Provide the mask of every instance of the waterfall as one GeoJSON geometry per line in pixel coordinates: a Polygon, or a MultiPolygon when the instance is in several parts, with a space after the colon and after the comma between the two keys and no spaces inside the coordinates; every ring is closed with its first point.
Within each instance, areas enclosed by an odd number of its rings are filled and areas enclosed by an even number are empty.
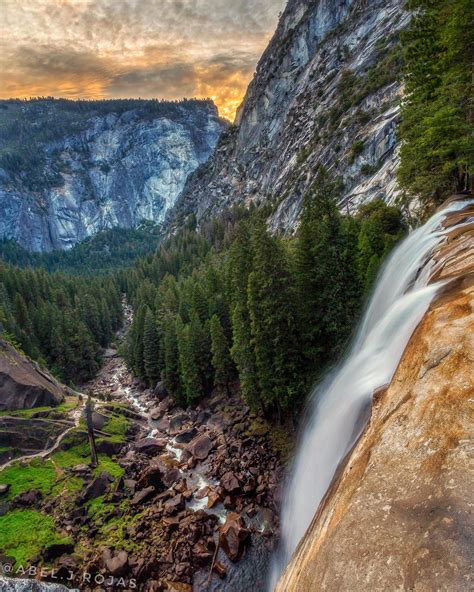
{"type": "Polygon", "coordinates": [[[411,335],[423,317],[441,284],[428,285],[430,255],[435,247],[442,242],[447,231],[440,226],[447,213],[463,209],[469,201],[456,201],[432,217],[426,224],[410,234],[394,251],[379,275],[374,292],[357,334],[344,360],[313,392],[308,406],[309,416],[296,455],[282,509],[282,524],[280,548],[274,561],[270,584],[271,591],[310,524],[321,501],[329,487],[339,465],[361,434],[368,420],[373,393],[379,388],[390,383],[411,335]]]}

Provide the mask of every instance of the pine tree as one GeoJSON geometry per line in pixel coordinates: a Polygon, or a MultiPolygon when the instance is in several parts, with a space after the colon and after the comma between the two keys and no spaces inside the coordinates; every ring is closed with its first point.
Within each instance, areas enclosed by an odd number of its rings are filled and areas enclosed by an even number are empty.
{"type": "Polygon", "coordinates": [[[159,344],[160,338],[158,333],[154,316],[151,310],[147,306],[145,316],[143,334],[143,363],[146,377],[149,384],[154,386],[160,377],[159,352],[159,344]]]}
{"type": "Polygon", "coordinates": [[[179,357],[176,322],[172,316],[168,315],[163,321],[164,339],[163,338],[164,350],[164,378],[167,390],[174,395],[178,402],[182,403],[182,390],[179,369],[179,357]]]}
{"type": "Polygon", "coordinates": [[[259,384],[265,406],[275,409],[280,413],[296,406],[302,393],[300,348],[298,342],[295,302],[295,298],[291,285],[290,276],[283,248],[275,237],[270,236],[263,221],[259,221],[256,225],[253,238],[255,256],[253,262],[253,270],[248,279],[248,303],[251,321],[252,341],[254,345],[259,384]]]}
{"type": "Polygon", "coordinates": [[[185,399],[188,404],[193,404],[204,395],[204,387],[198,362],[196,350],[193,347],[195,339],[191,337],[191,329],[190,324],[182,325],[182,322],[178,316],[177,328],[177,332],[179,359],[181,380],[183,385],[185,399]]]}
{"type": "Polygon", "coordinates": [[[346,337],[346,305],[345,296],[348,290],[345,274],[346,238],[344,234],[343,219],[337,208],[336,202],[340,189],[339,183],[330,179],[328,174],[323,168],[319,173],[313,186],[304,199],[301,224],[298,231],[295,258],[295,278],[298,294],[299,321],[302,339],[304,343],[303,349],[306,360],[307,377],[310,382],[321,373],[327,364],[332,360],[346,337]]]}
{"type": "Polygon", "coordinates": [[[229,388],[229,384],[232,379],[233,368],[230,356],[229,345],[218,316],[214,314],[210,322],[210,331],[211,337],[212,363],[214,370],[214,386],[221,388],[225,388],[228,393],[229,388]]]}
{"type": "Polygon", "coordinates": [[[251,273],[254,254],[251,239],[250,227],[248,223],[242,222],[237,227],[236,234],[229,255],[227,284],[232,310],[231,316],[232,326],[232,339],[231,356],[238,370],[241,392],[246,402],[255,409],[261,406],[261,396],[257,372],[255,353],[252,340],[250,315],[248,307],[248,295],[247,290],[249,273],[251,273]]]}
{"type": "Polygon", "coordinates": [[[411,194],[417,194],[424,200],[434,198],[439,201],[451,192],[471,188],[470,176],[474,157],[474,146],[472,140],[473,115],[471,102],[473,39],[470,33],[474,16],[474,8],[471,0],[410,0],[408,7],[414,14],[409,29],[402,35],[405,65],[405,98],[402,107],[402,120],[400,135],[402,140],[401,163],[398,173],[400,183],[411,194]]]}

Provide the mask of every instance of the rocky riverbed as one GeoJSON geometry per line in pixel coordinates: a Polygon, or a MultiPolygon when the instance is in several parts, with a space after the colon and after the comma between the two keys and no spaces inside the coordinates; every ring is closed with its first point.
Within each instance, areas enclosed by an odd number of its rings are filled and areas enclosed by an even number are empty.
{"type": "Polygon", "coordinates": [[[126,470],[120,483],[110,495],[118,505],[123,498],[130,501],[129,512],[135,517],[133,525],[123,534],[136,542],[141,549],[146,545],[146,553],[121,551],[118,546],[112,549],[99,549],[90,559],[89,571],[102,571],[135,579],[142,590],[264,590],[267,564],[278,530],[277,514],[282,468],[278,455],[272,447],[269,426],[245,405],[237,395],[230,397],[217,393],[194,409],[180,409],[167,394],[162,382],[152,390],[130,376],[121,357],[113,349],[106,352],[107,360],[99,376],[86,387],[96,396],[125,404],[137,413],[131,429],[134,437],[121,449],[119,464],[126,470]]]}

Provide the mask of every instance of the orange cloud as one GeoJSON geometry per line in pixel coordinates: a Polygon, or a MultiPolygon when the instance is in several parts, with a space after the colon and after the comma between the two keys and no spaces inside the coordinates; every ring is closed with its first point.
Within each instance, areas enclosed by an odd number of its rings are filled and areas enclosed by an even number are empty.
{"type": "Polygon", "coordinates": [[[138,3],[133,0],[9,0],[3,0],[0,18],[0,90],[3,98],[53,95],[74,98],[120,98],[131,97],[177,99],[184,97],[213,98],[222,116],[232,120],[244,95],[258,59],[275,27],[278,12],[285,0],[232,0],[142,0],[138,3]]]}

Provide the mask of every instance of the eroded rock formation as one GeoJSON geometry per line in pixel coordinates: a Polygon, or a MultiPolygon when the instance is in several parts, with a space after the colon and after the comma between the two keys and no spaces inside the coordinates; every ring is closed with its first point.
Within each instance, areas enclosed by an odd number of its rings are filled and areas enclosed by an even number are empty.
{"type": "Polygon", "coordinates": [[[64,391],[62,386],[48,373],[40,369],[38,365],[19,353],[8,343],[0,339],[0,411],[7,410],[30,409],[36,407],[58,405],[64,398],[64,391]]]}

